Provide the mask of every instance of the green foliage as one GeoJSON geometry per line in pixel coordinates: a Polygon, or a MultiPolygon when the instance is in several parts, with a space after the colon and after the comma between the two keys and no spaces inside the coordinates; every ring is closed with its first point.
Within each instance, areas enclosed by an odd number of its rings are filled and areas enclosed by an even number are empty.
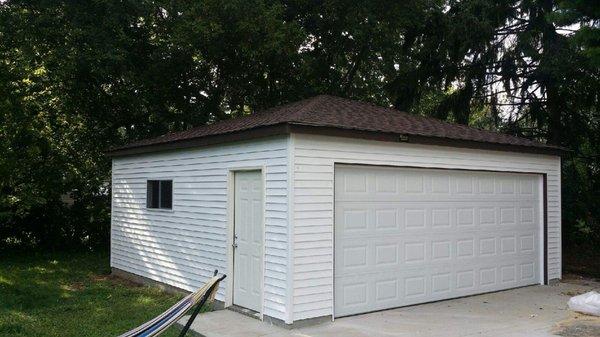
{"type": "Polygon", "coordinates": [[[0,3],[0,152],[0,243],[51,247],[106,245],[108,238],[110,161],[102,153],[111,146],[229,118],[320,93],[328,93],[388,105],[415,113],[489,129],[499,130],[564,146],[574,151],[574,157],[563,160],[565,243],[595,238],[599,232],[598,196],[599,72],[599,7],[597,1],[571,0],[419,0],[401,1],[297,0],[285,2],[268,0],[192,1],[134,0],[58,1],[8,0],[0,3]],[[591,232],[572,238],[584,222],[591,232]]]}
{"type": "MultiPolygon", "coordinates": [[[[0,336],[22,337],[29,336],[49,337],[84,336],[117,336],[157,316],[179,300],[180,296],[167,294],[156,288],[138,286],[118,279],[112,278],[109,274],[108,256],[86,253],[30,254],[4,254],[0,266],[0,336]]],[[[177,336],[178,332],[176,327],[170,327],[165,336],[177,336]]]]}
{"type": "Polygon", "coordinates": [[[549,18],[558,25],[569,27],[574,30],[571,40],[573,44],[581,50],[583,54],[589,61],[592,66],[596,67],[600,67],[600,29],[598,21],[600,18],[600,4],[596,1],[574,0],[562,0],[558,2],[558,10],[549,18]]]}

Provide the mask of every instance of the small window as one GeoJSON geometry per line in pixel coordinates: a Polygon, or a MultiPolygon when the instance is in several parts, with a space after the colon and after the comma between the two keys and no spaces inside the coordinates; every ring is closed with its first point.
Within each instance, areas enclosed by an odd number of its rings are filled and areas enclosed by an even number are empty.
{"type": "Polygon", "coordinates": [[[147,208],[158,209],[172,209],[172,180],[147,180],[147,208]]]}

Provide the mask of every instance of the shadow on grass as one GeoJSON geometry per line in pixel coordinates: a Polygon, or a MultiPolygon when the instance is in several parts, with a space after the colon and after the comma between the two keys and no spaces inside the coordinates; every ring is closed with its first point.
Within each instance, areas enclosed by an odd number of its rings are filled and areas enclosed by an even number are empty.
{"type": "MultiPolygon", "coordinates": [[[[114,336],[124,332],[154,317],[175,303],[182,296],[163,292],[156,288],[141,286],[109,276],[108,256],[100,254],[82,253],[62,253],[58,254],[45,254],[15,255],[3,257],[0,264],[0,336],[114,336]]],[[[177,335],[174,331],[166,335],[177,335]]]]}

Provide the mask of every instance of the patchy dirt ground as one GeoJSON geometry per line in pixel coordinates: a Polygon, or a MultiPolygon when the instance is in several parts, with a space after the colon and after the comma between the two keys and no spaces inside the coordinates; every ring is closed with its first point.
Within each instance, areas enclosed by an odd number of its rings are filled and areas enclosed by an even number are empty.
{"type": "MultiPolygon", "coordinates": [[[[600,317],[588,315],[570,311],[568,318],[558,323],[556,327],[553,331],[554,334],[566,337],[600,337],[600,317]]],[[[572,274],[566,274],[563,278],[563,282],[567,282],[573,284],[580,285],[584,287],[592,287],[595,291],[600,291],[600,282],[596,279],[588,278],[572,274]]],[[[590,289],[577,289],[565,292],[562,294],[570,297],[578,295],[586,292],[590,289]]]]}
{"type": "Polygon", "coordinates": [[[571,312],[570,317],[558,323],[557,327],[552,331],[555,334],[566,337],[596,337],[600,336],[600,317],[587,315],[571,312]]]}
{"type": "Polygon", "coordinates": [[[590,286],[597,289],[596,290],[596,291],[600,291],[600,279],[593,278],[589,277],[585,277],[578,274],[566,273],[564,274],[563,275],[562,282],[564,282],[585,286],[590,286]]]}
{"type": "Polygon", "coordinates": [[[598,249],[590,249],[593,247],[574,247],[571,249],[565,249],[563,256],[563,273],[572,273],[590,278],[595,278],[600,281],[600,254],[592,252],[598,249]]]}

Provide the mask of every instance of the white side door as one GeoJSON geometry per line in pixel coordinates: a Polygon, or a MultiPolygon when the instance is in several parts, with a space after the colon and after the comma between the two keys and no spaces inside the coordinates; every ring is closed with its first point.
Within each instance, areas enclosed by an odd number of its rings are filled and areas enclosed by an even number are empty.
{"type": "Polygon", "coordinates": [[[261,171],[240,171],[235,173],[234,238],[234,282],[233,303],[238,306],[253,310],[261,313],[261,284],[263,269],[263,203],[263,187],[261,171]]]}

